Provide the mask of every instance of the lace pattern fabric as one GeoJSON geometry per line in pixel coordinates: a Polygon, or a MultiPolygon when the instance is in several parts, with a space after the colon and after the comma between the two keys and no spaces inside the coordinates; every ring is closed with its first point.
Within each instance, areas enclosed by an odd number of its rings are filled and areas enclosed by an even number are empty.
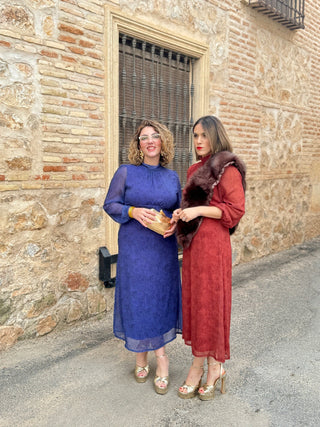
{"type": "MultiPolygon", "coordinates": [[[[183,253],[182,281],[183,291],[183,338],[186,344],[191,346],[193,355],[197,357],[206,357],[210,356],[222,363],[230,357],[230,345],[229,341],[230,331],[231,309],[232,257],[229,228],[239,221],[244,214],[245,202],[244,192],[239,171],[234,166],[228,166],[215,189],[210,205],[219,207],[222,211],[222,219],[203,218],[197,234],[193,237],[190,245],[183,253]]],[[[190,167],[189,177],[201,164],[199,163],[190,167]]]]}
{"type": "Polygon", "coordinates": [[[121,224],[118,237],[119,253],[118,257],[115,296],[114,315],[114,332],[115,336],[125,341],[126,348],[132,351],[141,352],[157,349],[176,338],[176,334],[181,332],[182,325],[180,273],[176,237],[172,236],[165,239],[160,235],[143,226],[137,221],[128,216],[129,206],[153,208],[157,210],[163,210],[167,216],[171,217],[173,210],[179,207],[181,194],[180,182],[175,172],[160,166],[154,167],[143,165],[139,166],[129,165],[123,165],[116,172],[111,182],[104,206],[105,211],[116,221],[121,224]]]}

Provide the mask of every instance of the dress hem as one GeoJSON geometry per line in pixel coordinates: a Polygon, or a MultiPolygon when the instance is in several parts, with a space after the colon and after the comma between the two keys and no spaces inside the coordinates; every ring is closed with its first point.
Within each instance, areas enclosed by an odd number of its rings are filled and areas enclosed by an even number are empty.
{"type": "Polygon", "coordinates": [[[221,363],[225,363],[225,361],[230,359],[230,354],[225,354],[224,358],[216,355],[218,354],[214,351],[209,351],[211,350],[199,352],[195,350],[192,346],[191,342],[184,341],[186,345],[191,347],[193,357],[210,357],[214,358],[217,362],[221,363]]]}
{"type": "Polygon", "coordinates": [[[118,335],[114,331],[114,336],[119,339],[125,342],[125,348],[130,351],[132,352],[139,353],[158,350],[163,347],[175,339],[176,339],[177,335],[178,334],[182,334],[182,331],[178,330],[176,330],[174,336],[171,337],[164,341],[161,345],[155,346],[149,346],[145,348],[140,350],[134,349],[129,347],[126,339],[125,338],[118,335]]]}

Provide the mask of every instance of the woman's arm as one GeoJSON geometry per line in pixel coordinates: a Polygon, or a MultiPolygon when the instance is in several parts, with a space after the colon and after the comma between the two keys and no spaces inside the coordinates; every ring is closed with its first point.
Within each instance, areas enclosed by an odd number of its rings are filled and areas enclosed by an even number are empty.
{"type": "Polygon", "coordinates": [[[125,204],[125,192],[127,173],[127,169],[125,166],[121,166],[115,173],[112,179],[105,199],[103,208],[108,215],[115,221],[119,223],[124,223],[130,220],[128,213],[130,206],[125,204]]]}
{"type": "Polygon", "coordinates": [[[223,225],[228,228],[231,228],[239,222],[245,211],[244,207],[245,205],[245,199],[240,172],[234,167],[230,166],[226,170],[222,176],[219,186],[219,190],[221,194],[221,202],[215,203],[215,206],[198,206],[175,211],[174,213],[175,217],[179,216],[179,219],[187,222],[199,216],[216,219],[220,219],[223,225]]]}
{"type": "Polygon", "coordinates": [[[216,219],[221,219],[222,215],[222,211],[220,208],[213,206],[198,206],[196,207],[186,208],[182,210],[178,213],[179,219],[180,219],[186,222],[190,221],[199,216],[216,219]]]}
{"type": "Polygon", "coordinates": [[[182,193],[180,180],[178,175],[175,171],[176,187],[176,205],[174,210],[172,214],[172,217],[170,223],[171,223],[171,227],[166,231],[163,237],[165,238],[169,237],[174,234],[176,229],[177,223],[179,219],[179,215],[176,214],[177,211],[180,211],[180,208],[179,208],[181,200],[182,193]]]}
{"type": "Polygon", "coordinates": [[[142,225],[145,227],[154,220],[155,215],[150,209],[142,207],[135,207],[125,204],[125,197],[127,173],[127,169],[125,165],[122,165],[115,173],[111,181],[107,195],[103,206],[106,213],[115,221],[122,224],[127,222],[131,219],[135,219],[142,225]]]}
{"type": "Polygon", "coordinates": [[[221,220],[221,224],[227,228],[231,228],[238,224],[245,212],[245,196],[242,181],[241,175],[237,168],[233,166],[229,166],[225,171],[225,172],[222,176],[219,186],[219,190],[221,195],[221,202],[215,203],[216,207],[221,209],[222,213],[221,220]]]}

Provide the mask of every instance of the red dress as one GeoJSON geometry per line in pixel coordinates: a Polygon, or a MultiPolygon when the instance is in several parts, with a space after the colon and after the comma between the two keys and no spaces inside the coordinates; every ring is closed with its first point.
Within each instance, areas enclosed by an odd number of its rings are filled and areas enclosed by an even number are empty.
{"type": "MultiPolygon", "coordinates": [[[[192,346],[192,354],[197,357],[212,357],[221,363],[230,358],[230,347],[229,343],[231,310],[232,264],[232,256],[229,229],[238,223],[245,211],[245,197],[240,172],[233,166],[228,166],[225,170],[218,185],[215,187],[210,206],[216,206],[222,210],[222,219],[204,218],[189,247],[183,251],[182,282],[183,337],[186,344],[192,346]]],[[[187,179],[209,158],[205,157],[202,161],[191,166],[188,171],[187,179]]]]}

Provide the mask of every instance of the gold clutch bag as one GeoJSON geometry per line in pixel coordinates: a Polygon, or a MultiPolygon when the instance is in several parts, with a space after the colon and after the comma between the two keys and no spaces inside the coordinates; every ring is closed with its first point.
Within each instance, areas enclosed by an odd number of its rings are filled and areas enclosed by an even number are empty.
{"type": "Polygon", "coordinates": [[[167,229],[168,230],[171,226],[170,222],[170,218],[166,216],[162,210],[158,211],[154,209],[150,210],[156,214],[155,218],[153,222],[149,224],[147,224],[147,228],[148,228],[157,233],[163,235],[167,229]]]}

